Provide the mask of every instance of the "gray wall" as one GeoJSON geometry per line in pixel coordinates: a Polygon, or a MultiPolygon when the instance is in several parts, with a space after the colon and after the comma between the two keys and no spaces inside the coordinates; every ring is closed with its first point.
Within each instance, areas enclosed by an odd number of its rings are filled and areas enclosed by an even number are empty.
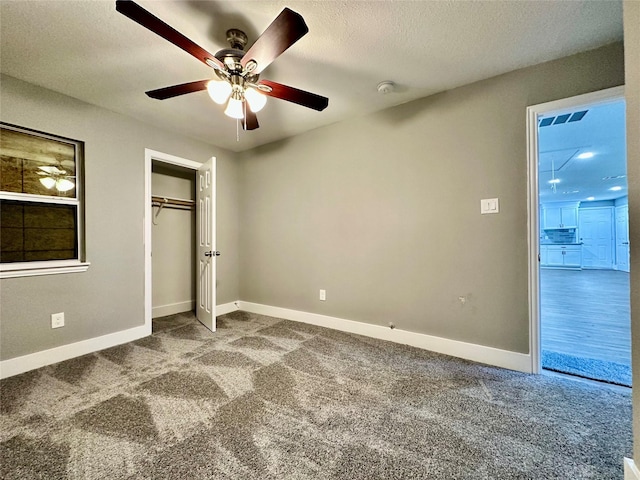
{"type": "Polygon", "coordinates": [[[616,44],[504,75],[359,118],[352,119],[241,154],[240,186],[241,190],[241,300],[328,315],[380,325],[393,321],[397,328],[524,353],[529,352],[527,248],[527,170],[525,112],[527,106],[624,84],[623,48],[616,44]],[[500,214],[480,216],[480,198],[500,198],[500,214]],[[318,289],[327,289],[327,302],[318,301],[318,289]],[[457,298],[466,297],[464,305],[457,298]]]}
{"type": "Polygon", "coordinates": [[[3,75],[0,84],[0,120],[7,122],[79,140],[85,141],[87,259],[92,266],[84,273],[10,279],[1,281],[0,359],[7,359],[139,326],[144,323],[144,263],[143,240],[144,186],[144,149],[148,148],[196,161],[205,161],[212,156],[217,156],[217,193],[218,249],[229,253],[218,260],[218,303],[234,301],[239,297],[237,253],[237,168],[231,152],[143,124],[137,121],[3,75]],[[66,313],[66,327],[50,330],[50,314],[62,311],[66,313]]]}
{"type": "MultiPolygon", "coordinates": [[[[154,223],[152,227],[152,305],[154,309],[154,317],[185,311],[189,311],[195,308],[196,294],[196,263],[195,232],[196,224],[195,209],[187,210],[169,207],[153,207],[154,223]],[[175,305],[180,304],[170,312],[159,308],[175,305]]],[[[171,168],[154,162],[152,177],[152,195],[195,200],[195,170],[171,168]]]]}
{"type": "MultiPolygon", "coordinates": [[[[640,66],[640,2],[626,0],[624,4],[625,73],[626,77],[625,93],[627,104],[627,157],[628,169],[630,237],[631,253],[631,307],[632,329],[632,359],[633,385],[640,386],[640,134],[640,66]]],[[[640,464],[640,388],[633,388],[634,457],[636,464],[640,464]]]]}

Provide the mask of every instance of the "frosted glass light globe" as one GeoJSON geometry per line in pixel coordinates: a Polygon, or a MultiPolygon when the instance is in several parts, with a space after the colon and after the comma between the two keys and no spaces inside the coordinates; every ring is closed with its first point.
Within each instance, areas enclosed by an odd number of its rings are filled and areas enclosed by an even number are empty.
{"type": "Polygon", "coordinates": [[[207,85],[207,89],[208,93],[212,100],[218,104],[224,104],[230,96],[232,90],[232,86],[226,81],[222,81],[210,80],[207,85]]]}
{"type": "Polygon", "coordinates": [[[247,101],[252,112],[256,113],[260,111],[266,104],[267,100],[267,96],[261,93],[253,88],[249,87],[245,92],[245,97],[247,101]]]}

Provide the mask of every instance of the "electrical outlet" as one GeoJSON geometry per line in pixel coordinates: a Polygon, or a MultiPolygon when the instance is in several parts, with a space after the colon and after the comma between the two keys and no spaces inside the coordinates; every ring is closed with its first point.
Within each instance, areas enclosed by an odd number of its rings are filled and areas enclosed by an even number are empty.
{"type": "Polygon", "coordinates": [[[319,294],[319,300],[324,301],[326,301],[326,290],[322,289],[320,289],[319,294]]]}
{"type": "Polygon", "coordinates": [[[51,328],[59,328],[64,326],[65,324],[64,312],[59,312],[61,313],[56,313],[51,315],[51,328]]]}

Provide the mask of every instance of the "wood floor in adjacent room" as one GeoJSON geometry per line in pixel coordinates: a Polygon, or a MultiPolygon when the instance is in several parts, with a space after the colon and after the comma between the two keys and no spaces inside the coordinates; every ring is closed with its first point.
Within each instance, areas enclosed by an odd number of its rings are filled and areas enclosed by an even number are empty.
{"type": "Polygon", "coordinates": [[[540,272],[541,322],[541,339],[542,349],[565,354],[618,363],[631,366],[630,299],[629,273],[609,270],[567,270],[542,268],[540,272]]]}

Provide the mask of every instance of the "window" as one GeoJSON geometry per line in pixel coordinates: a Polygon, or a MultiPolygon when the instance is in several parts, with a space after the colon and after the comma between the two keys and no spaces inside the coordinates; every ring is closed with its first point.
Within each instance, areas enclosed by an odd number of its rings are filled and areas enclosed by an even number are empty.
{"type": "Polygon", "coordinates": [[[82,142],[42,133],[0,122],[0,278],[83,271],[89,268],[83,257],[82,238],[83,213],[82,206],[82,142]]]}

